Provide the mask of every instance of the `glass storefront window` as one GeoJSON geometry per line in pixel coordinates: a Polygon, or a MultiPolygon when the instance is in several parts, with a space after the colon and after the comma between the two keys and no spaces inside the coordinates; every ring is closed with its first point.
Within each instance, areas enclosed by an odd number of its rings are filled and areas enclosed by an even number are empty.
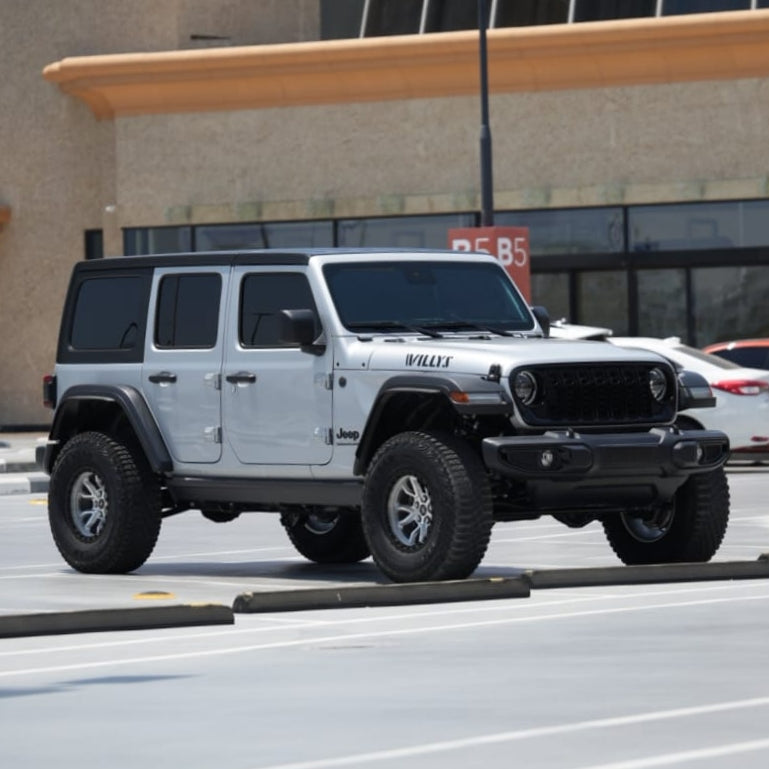
{"type": "Polygon", "coordinates": [[[644,17],[655,16],[657,0],[574,0],[574,22],[606,20],[624,18],[644,17]]]}
{"type": "Polygon", "coordinates": [[[524,226],[529,228],[531,255],[535,257],[557,254],[594,253],[619,253],[624,250],[623,213],[620,207],[597,208],[525,211],[500,213],[495,216],[495,224],[507,226],[524,226]]]}
{"type": "Polygon", "coordinates": [[[426,15],[425,32],[438,32],[478,28],[478,20],[477,3],[465,0],[442,0],[442,2],[428,2],[426,6],[426,15]]]}
{"type": "Polygon", "coordinates": [[[320,36],[322,40],[352,38],[360,37],[364,4],[365,0],[320,0],[320,36]]]}
{"type": "Polygon", "coordinates": [[[687,314],[686,271],[682,269],[651,269],[637,271],[638,313],[638,335],[664,338],[676,335],[687,342],[687,314]]]}
{"type": "Polygon", "coordinates": [[[143,255],[186,252],[192,250],[192,228],[187,226],[179,227],[164,227],[130,228],[124,230],[124,255],[143,255]]]}
{"type": "Polygon", "coordinates": [[[228,250],[263,248],[295,248],[328,247],[333,245],[333,225],[330,220],[321,221],[209,225],[195,227],[195,251],[228,250]]]}
{"type": "Polygon", "coordinates": [[[640,206],[628,208],[630,251],[695,250],[769,245],[769,201],[756,201],[640,206]]]}
{"type": "Polygon", "coordinates": [[[696,333],[695,345],[701,347],[718,341],[742,338],[769,336],[769,312],[766,299],[769,294],[769,270],[763,266],[736,266],[692,269],[693,306],[692,311],[696,333]]]}
{"type": "Polygon", "coordinates": [[[570,320],[571,315],[569,285],[569,273],[543,273],[531,275],[531,288],[532,304],[544,306],[548,312],[551,321],[563,319],[570,320]]]}
{"type": "Polygon", "coordinates": [[[663,0],[662,7],[662,15],[673,15],[724,11],[743,10],[750,9],[751,5],[751,0],[663,0]]]}
{"type": "Polygon", "coordinates": [[[365,36],[381,36],[411,34],[419,33],[422,13],[423,0],[370,0],[368,4],[368,13],[365,20],[365,36]]]}
{"type": "Polygon", "coordinates": [[[609,328],[615,336],[628,336],[628,277],[626,271],[585,271],[577,274],[577,318],[572,321],[581,324],[609,328]]]}
{"type": "Polygon", "coordinates": [[[415,216],[384,218],[339,220],[337,229],[338,245],[342,247],[427,248],[435,248],[444,249],[448,247],[448,232],[450,228],[475,226],[475,218],[473,214],[415,216]]]}
{"type": "Polygon", "coordinates": [[[569,13],[569,0],[499,0],[496,17],[493,21],[494,27],[526,26],[567,22],[569,13]]]}

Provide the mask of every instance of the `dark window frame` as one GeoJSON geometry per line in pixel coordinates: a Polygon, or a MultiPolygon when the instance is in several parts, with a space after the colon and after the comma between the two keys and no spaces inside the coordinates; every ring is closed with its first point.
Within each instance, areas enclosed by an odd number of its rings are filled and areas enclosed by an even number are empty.
{"type": "Polygon", "coordinates": [[[254,280],[279,278],[288,276],[301,279],[307,295],[301,298],[302,303],[309,298],[310,304],[301,304],[297,307],[286,306],[272,307],[266,306],[270,311],[266,316],[277,316],[277,311],[292,309],[309,309],[313,311],[318,325],[315,334],[316,339],[322,332],[318,311],[307,274],[299,271],[282,271],[255,271],[246,273],[241,277],[239,289],[238,314],[238,343],[243,349],[252,350],[294,350],[299,349],[299,345],[295,343],[281,343],[276,337],[274,343],[266,344],[258,344],[253,341],[258,331],[259,320],[255,325],[249,341],[245,341],[247,336],[243,310],[248,309],[246,304],[247,298],[246,293],[249,288],[249,283],[254,280]]]}
{"type": "Polygon", "coordinates": [[[62,323],[57,348],[57,363],[140,363],[144,360],[146,329],[152,279],[152,268],[134,269],[101,271],[93,270],[84,271],[76,269],[73,273],[63,313],[62,323]],[[138,278],[140,282],[140,294],[135,333],[136,343],[133,347],[98,349],[73,347],[72,338],[82,287],[88,280],[138,278]]]}
{"type": "Polygon", "coordinates": [[[153,337],[155,346],[161,350],[174,350],[179,349],[192,350],[196,349],[203,350],[214,349],[217,345],[219,334],[219,319],[222,295],[222,277],[219,272],[188,273],[171,273],[162,276],[159,282],[155,310],[153,337]],[[215,307],[208,317],[202,316],[200,321],[204,322],[213,320],[213,328],[207,327],[205,341],[181,344],[176,342],[178,332],[180,292],[184,290],[184,284],[200,278],[215,279],[217,290],[211,294],[210,301],[215,301],[215,307]],[[173,327],[173,342],[169,343],[161,342],[161,328],[167,321],[173,327]],[[173,284],[173,297],[166,298],[165,290],[171,290],[173,284]],[[165,302],[173,302],[172,306],[167,306],[165,302]]]}

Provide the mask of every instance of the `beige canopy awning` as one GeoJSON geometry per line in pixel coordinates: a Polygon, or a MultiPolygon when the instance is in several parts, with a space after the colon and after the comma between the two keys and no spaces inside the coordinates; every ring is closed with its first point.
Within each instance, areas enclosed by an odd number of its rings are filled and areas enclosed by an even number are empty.
{"type": "MultiPolygon", "coordinates": [[[[46,79],[87,104],[100,120],[129,115],[191,111],[248,109],[297,105],[467,95],[478,92],[478,32],[469,31],[226,48],[69,57],[48,65],[42,73],[46,79]]],[[[769,9],[494,29],[488,35],[490,91],[500,93],[760,77],[769,76],[769,9]]]]}

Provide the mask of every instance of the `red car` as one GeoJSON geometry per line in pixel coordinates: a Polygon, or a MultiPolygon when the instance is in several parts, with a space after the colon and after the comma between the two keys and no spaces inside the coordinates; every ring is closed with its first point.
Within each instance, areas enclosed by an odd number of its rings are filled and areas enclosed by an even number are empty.
{"type": "Polygon", "coordinates": [[[702,351],[722,357],[744,367],[765,369],[769,370],[769,337],[759,339],[748,339],[720,342],[704,347],[702,351]]]}

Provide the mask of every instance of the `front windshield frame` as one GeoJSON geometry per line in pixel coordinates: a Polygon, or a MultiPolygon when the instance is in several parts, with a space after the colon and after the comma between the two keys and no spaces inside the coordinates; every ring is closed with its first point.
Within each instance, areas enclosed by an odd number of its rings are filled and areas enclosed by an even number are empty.
{"type": "Polygon", "coordinates": [[[331,262],[323,265],[324,278],[340,321],[350,333],[424,334],[425,330],[458,334],[485,332],[507,335],[535,331],[536,323],[525,301],[501,266],[492,262],[480,261],[475,263],[464,260],[410,260],[395,257],[391,259],[367,262],[331,262]]]}

